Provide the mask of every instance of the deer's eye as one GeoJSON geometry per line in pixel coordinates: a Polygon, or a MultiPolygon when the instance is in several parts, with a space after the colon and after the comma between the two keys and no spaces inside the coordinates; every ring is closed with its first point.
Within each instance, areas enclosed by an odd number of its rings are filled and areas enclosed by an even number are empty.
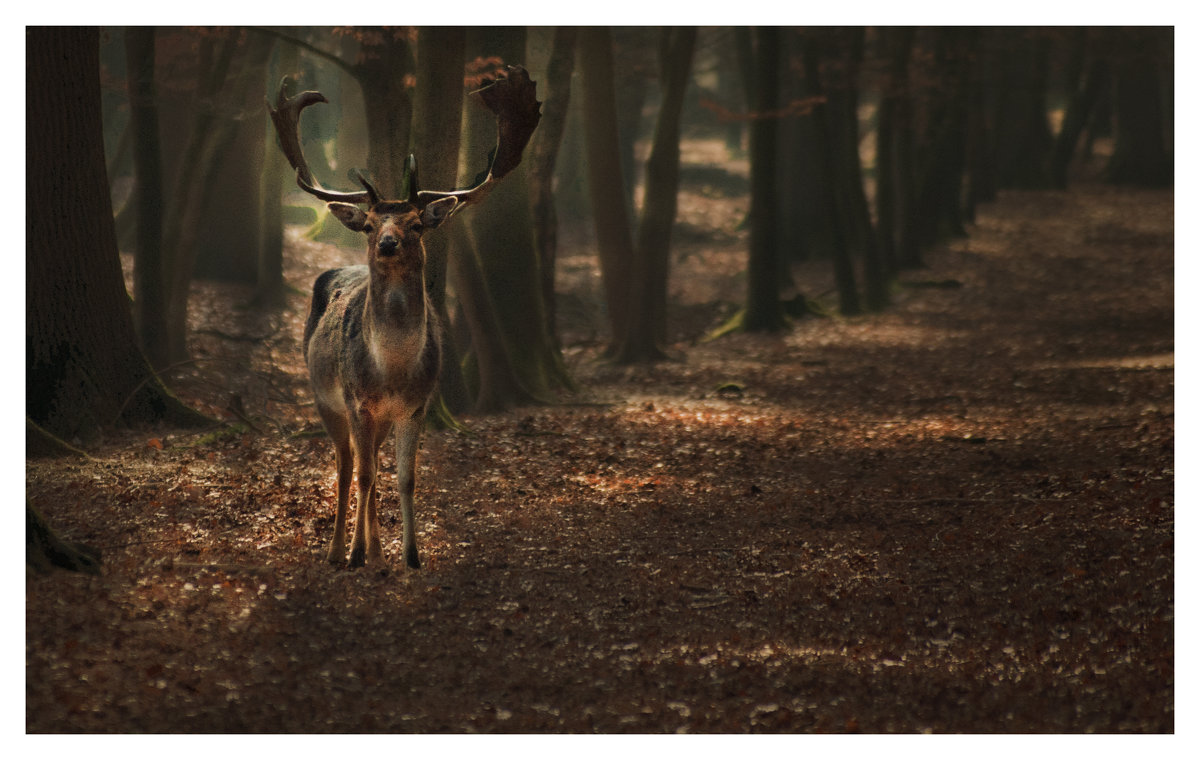
{"type": "Polygon", "coordinates": [[[374,231],[374,226],[368,222],[363,225],[362,232],[369,234],[374,231]]]}

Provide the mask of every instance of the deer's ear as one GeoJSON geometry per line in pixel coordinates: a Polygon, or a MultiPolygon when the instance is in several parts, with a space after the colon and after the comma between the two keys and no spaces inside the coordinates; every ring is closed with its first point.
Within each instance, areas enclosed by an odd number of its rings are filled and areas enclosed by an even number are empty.
{"type": "Polygon", "coordinates": [[[421,214],[422,224],[427,228],[436,228],[449,218],[459,205],[458,199],[454,197],[447,197],[433,201],[426,205],[421,214]]]}
{"type": "Polygon", "coordinates": [[[339,202],[331,202],[326,205],[330,212],[345,226],[354,231],[363,231],[366,224],[367,217],[366,213],[357,206],[352,204],[339,202]]]}

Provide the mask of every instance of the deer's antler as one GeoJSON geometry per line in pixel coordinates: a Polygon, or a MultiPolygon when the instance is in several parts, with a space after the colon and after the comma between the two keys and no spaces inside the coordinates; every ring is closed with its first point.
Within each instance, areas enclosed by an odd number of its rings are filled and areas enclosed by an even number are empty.
{"type": "Polygon", "coordinates": [[[435,200],[450,197],[457,197],[460,207],[480,202],[488,194],[496,182],[510,172],[520,163],[523,151],[540,120],[540,103],[536,99],[535,83],[531,81],[526,70],[519,66],[507,66],[502,72],[504,76],[488,83],[476,91],[489,109],[496,115],[498,138],[487,169],[477,176],[474,187],[452,191],[437,191],[417,190],[415,170],[412,175],[409,189],[410,197],[416,196],[418,206],[422,207],[435,200]]]}
{"type": "Polygon", "coordinates": [[[285,76],[281,82],[274,107],[268,101],[268,109],[277,133],[283,153],[296,173],[297,184],[306,192],[326,202],[365,203],[375,204],[380,198],[374,188],[359,174],[356,179],[365,187],[364,191],[348,192],[329,191],[321,187],[310,170],[303,155],[299,135],[299,118],[303,109],[315,103],[328,102],[326,97],[315,91],[306,91],[289,98],[285,97],[290,78],[285,76]]]}

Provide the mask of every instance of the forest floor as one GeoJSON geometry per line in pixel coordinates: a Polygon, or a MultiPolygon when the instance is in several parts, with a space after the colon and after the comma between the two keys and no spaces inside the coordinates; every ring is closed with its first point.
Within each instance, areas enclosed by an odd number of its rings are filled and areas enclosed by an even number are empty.
{"type": "MultiPolygon", "coordinates": [[[[198,282],[192,364],[176,379],[185,400],[234,424],[233,408],[255,425],[205,431],[151,430],[112,433],[83,461],[28,461],[27,496],[65,536],[103,549],[104,575],[26,574],[26,728],[28,732],[775,732],[1172,732],[1174,728],[1174,193],[1084,185],[1067,192],[1012,192],[983,208],[968,237],[929,254],[927,269],[904,275],[890,310],[873,316],[801,319],[788,334],[700,340],[741,300],[745,203],[702,187],[684,202],[673,280],[672,361],[630,369],[601,363],[596,273],[590,258],[568,255],[562,261],[564,353],[582,391],[562,403],[464,419],[471,432],[429,431],[424,440],[416,495],[422,570],[402,567],[393,454],[383,447],[382,516],[388,570],[331,568],[322,558],[331,533],[334,493],[332,451],[313,414],[299,344],[308,288],[318,270],[362,255],[289,236],[289,279],[297,290],[282,313],[248,308],[245,291],[198,282]]],[[[823,267],[798,271],[800,291],[815,296],[832,288],[823,267]]]]}

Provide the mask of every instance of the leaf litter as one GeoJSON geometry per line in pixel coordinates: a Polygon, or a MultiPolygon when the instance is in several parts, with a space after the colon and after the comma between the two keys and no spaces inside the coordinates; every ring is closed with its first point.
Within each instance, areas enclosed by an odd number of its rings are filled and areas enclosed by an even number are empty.
{"type": "MultiPolygon", "coordinates": [[[[313,412],[299,346],[308,285],[320,269],[355,260],[357,254],[289,235],[289,281],[298,289],[276,313],[243,306],[249,295],[230,285],[195,284],[192,362],[171,377],[183,398],[231,425],[218,431],[147,430],[112,432],[85,462],[26,462],[28,498],[68,537],[103,549],[104,575],[26,575],[26,729],[30,732],[696,732],[1170,732],[1174,730],[1173,194],[1084,186],[1071,192],[1012,192],[983,210],[969,237],[935,251],[914,281],[958,282],[962,287],[901,288],[883,315],[800,321],[786,335],[700,339],[729,315],[745,233],[685,237],[672,275],[672,361],[629,369],[600,362],[595,316],[562,324],[565,357],[586,396],[465,421],[471,432],[427,431],[416,494],[422,571],[402,567],[393,454],[382,448],[382,517],[388,571],[332,569],[322,558],[332,527],[334,477],[331,451],[313,412]]],[[[595,303],[595,275],[582,254],[567,254],[558,286],[580,304],[595,303]]],[[[828,291],[823,265],[797,269],[802,292],[828,291]]]]}

